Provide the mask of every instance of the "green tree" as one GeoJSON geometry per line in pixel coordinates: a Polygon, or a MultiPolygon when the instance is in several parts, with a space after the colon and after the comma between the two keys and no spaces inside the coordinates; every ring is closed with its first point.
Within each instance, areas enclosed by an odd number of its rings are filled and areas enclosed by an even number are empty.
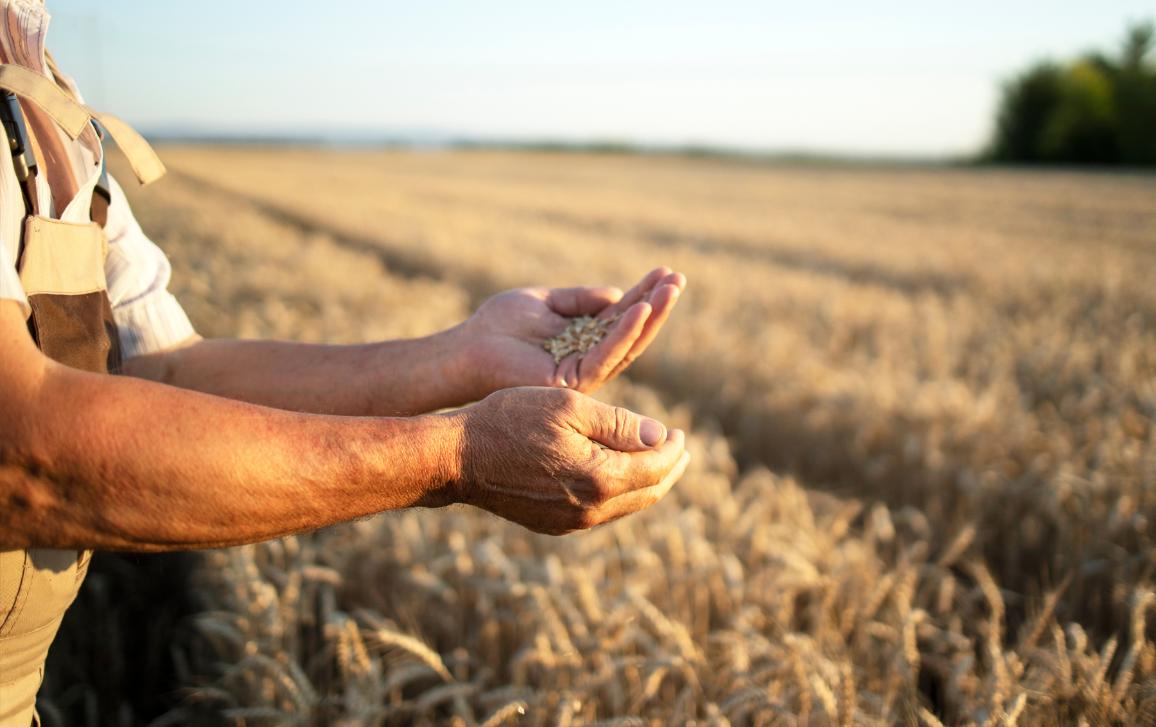
{"type": "Polygon", "coordinates": [[[1062,102],[1061,82],[1062,71],[1056,64],[1042,63],[1029,70],[1006,87],[999,112],[993,155],[996,160],[1031,162],[1046,161],[1042,146],[1043,130],[1062,102]]]}
{"type": "Polygon", "coordinates": [[[1038,63],[1005,86],[989,156],[994,160],[1025,163],[1114,164],[1156,164],[1156,71],[1146,62],[1153,45],[1154,33],[1152,24],[1140,24],[1129,30],[1118,59],[1092,54],[1066,64],[1038,63]]]}
{"type": "Polygon", "coordinates": [[[1140,164],[1156,164],[1156,71],[1146,65],[1146,59],[1152,50],[1156,36],[1151,23],[1133,27],[1125,43],[1120,71],[1115,84],[1115,104],[1117,109],[1118,141],[1120,155],[1123,160],[1140,164]]]}

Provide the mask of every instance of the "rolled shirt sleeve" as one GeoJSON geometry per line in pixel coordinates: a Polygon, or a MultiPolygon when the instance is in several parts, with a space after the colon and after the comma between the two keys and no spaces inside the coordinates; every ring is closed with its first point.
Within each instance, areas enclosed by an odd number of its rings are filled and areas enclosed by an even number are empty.
{"type": "Polygon", "coordinates": [[[0,299],[7,299],[17,302],[21,307],[26,318],[30,313],[30,309],[13,259],[9,245],[0,241],[0,299]]]}
{"type": "Polygon", "coordinates": [[[109,244],[109,252],[105,267],[109,297],[119,332],[122,355],[126,358],[172,348],[195,336],[194,328],[177,300],[167,289],[171,278],[171,266],[165,254],[144,233],[135,219],[120,184],[110,177],[112,197],[106,228],[109,244]]]}
{"type": "Polygon", "coordinates": [[[21,306],[24,316],[29,316],[31,311],[20,280],[16,265],[18,256],[21,231],[25,211],[21,188],[6,149],[0,149],[0,299],[13,300],[21,306]]]}

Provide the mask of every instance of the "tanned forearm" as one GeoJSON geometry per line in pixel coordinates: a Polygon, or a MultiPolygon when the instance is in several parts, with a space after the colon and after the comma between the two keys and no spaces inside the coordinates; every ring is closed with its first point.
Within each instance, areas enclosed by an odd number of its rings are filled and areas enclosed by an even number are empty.
{"type": "Polygon", "coordinates": [[[0,549],[27,548],[162,550],[223,546],[251,542],[415,504],[458,476],[461,434],[456,417],[436,415],[406,419],[377,419],[307,415],[261,407],[130,378],[91,375],[48,362],[26,343],[13,346],[12,328],[0,332],[5,351],[0,364],[0,549]]]}
{"type": "Polygon", "coordinates": [[[175,350],[137,357],[127,361],[123,373],[188,389],[291,411],[357,416],[407,416],[465,403],[470,396],[463,384],[454,340],[455,330],[420,338],[359,345],[316,345],[273,341],[201,340],[175,350]]]}

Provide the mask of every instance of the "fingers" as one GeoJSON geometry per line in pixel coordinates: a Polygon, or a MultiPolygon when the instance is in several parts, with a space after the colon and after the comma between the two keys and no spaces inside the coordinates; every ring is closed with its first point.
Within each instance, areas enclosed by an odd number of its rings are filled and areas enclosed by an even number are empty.
{"type": "Polygon", "coordinates": [[[554,312],[560,315],[570,317],[585,315],[595,315],[609,306],[619,301],[623,296],[622,291],[615,287],[587,287],[554,288],[548,291],[546,297],[546,303],[554,312]]]}
{"type": "MultiPolygon", "coordinates": [[[[475,505],[541,533],[560,534],[592,527],[649,506],[665,495],[686,468],[686,435],[680,430],[667,430],[661,423],[620,407],[609,406],[573,391],[530,387],[510,389],[492,395],[471,409],[467,425],[473,436],[466,436],[462,481],[457,500],[475,505]]],[[[441,504],[432,500],[422,504],[441,504]]]]}
{"type": "Polygon", "coordinates": [[[615,452],[640,452],[658,446],[664,446],[668,439],[666,428],[655,420],[642,416],[622,407],[615,407],[584,396],[575,401],[574,420],[572,424],[575,431],[593,441],[615,452]]]}
{"type": "Polygon", "coordinates": [[[607,451],[604,474],[614,485],[603,488],[604,501],[618,497],[628,492],[647,488],[659,483],[674,469],[685,450],[686,439],[683,430],[673,429],[668,431],[662,444],[642,451],[625,452],[619,451],[607,451]]]}
{"type": "Polygon", "coordinates": [[[578,382],[579,378],[577,372],[578,364],[581,358],[580,354],[575,353],[568,355],[558,364],[552,386],[578,389],[578,382]]]}
{"type": "MultiPolygon", "coordinates": [[[[663,283],[653,293],[650,300],[652,311],[650,315],[628,351],[624,353],[611,371],[607,373],[605,378],[609,379],[618,375],[633,363],[646,349],[653,341],[669,316],[680,296],[682,288],[675,284],[663,283]]],[[[685,278],[677,274],[682,280],[682,285],[685,285],[685,278]]]]}
{"type": "Polygon", "coordinates": [[[644,302],[631,306],[607,334],[605,338],[590,349],[586,354],[575,358],[575,380],[571,385],[582,390],[592,389],[607,380],[620,363],[636,347],[636,342],[644,333],[649,320],[653,317],[652,306],[644,302]]]}
{"type": "Polygon", "coordinates": [[[691,457],[685,448],[685,434],[680,430],[670,430],[662,446],[639,452],[606,452],[608,456],[594,475],[592,497],[576,497],[578,507],[571,513],[572,519],[570,530],[589,528],[624,516],[653,504],[663,497],[682,475],[691,457]]]}
{"type": "Polygon", "coordinates": [[[545,300],[550,309],[559,315],[569,317],[584,315],[598,315],[606,319],[621,313],[633,305],[647,300],[654,290],[661,285],[673,285],[680,290],[686,286],[686,278],[680,273],[676,273],[666,266],[660,266],[650,271],[633,287],[625,295],[618,287],[606,286],[584,286],[550,289],[546,291],[545,300]]]}
{"type": "Polygon", "coordinates": [[[691,452],[683,450],[673,469],[670,470],[658,484],[625,493],[609,500],[597,511],[595,518],[601,523],[607,523],[650,507],[661,500],[683,476],[691,459],[691,452]]]}
{"type": "Polygon", "coordinates": [[[651,290],[662,280],[672,274],[671,268],[665,266],[661,266],[650,271],[633,287],[617,301],[603,310],[599,315],[604,318],[609,318],[626,310],[631,306],[639,302],[646,300],[651,290]]]}
{"type": "Polygon", "coordinates": [[[672,434],[672,442],[668,442],[674,455],[673,464],[667,467],[659,479],[652,480],[647,485],[592,501],[570,492],[567,503],[530,500],[517,493],[498,490],[486,493],[486,497],[474,503],[500,516],[518,523],[536,532],[554,535],[561,535],[587,529],[616,520],[656,504],[667,494],[683,475],[691,459],[691,454],[682,448],[681,431],[675,430],[672,434]],[[680,441],[676,448],[673,441],[676,436],[680,441]]]}
{"type": "Polygon", "coordinates": [[[684,291],[687,285],[687,279],[685,275],[681,273],[675,272],[667,276],[660,282],[659,286],[666,285],[671,285],[675,286],[680,294],[684,291]]]}
{"type": "Polygon", "coordinates": [[[590,391],[622,372],[649,346],[668,317],[686,283],[686,277],[663,265],[652,270],[625,294],[613,287],[584,287],[556,288],[545,291],[545,303],[558,318],[551,321],[553,327],[565,327],[565,318],[581,315],[596,315],[603,319],[618,317],[604,340],[585,354],[568,357],[558,364],[551,385],[590,391]]]}

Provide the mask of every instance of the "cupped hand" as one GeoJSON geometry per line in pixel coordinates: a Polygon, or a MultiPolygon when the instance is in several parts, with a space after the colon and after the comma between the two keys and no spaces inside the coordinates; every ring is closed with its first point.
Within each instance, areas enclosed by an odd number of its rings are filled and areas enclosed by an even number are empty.
{"type": "Polygon", "coordinates": [[[625,294],[614,287],[526,288],[507,291],[487,299],[462,327],[464,355],[471,379],[477,382],[481,394],[515,386],[539,385],[571,388],[584,392],[593,391],[625,370],[652,342],[671,312],[686,284],[685,276],[666,267],[660,267],[651,271],[625,294]],[[615,319],[604,339],[584,354],[572,353],[556,364],[552,355],[544,349],[545,342],[565,330],[572,317],[591,316],[606,320],[615,319]]]}
{"type": "Polygon", "coordinates": [[[459,502],[474,505],[540,533],[563,534],[588,528],[634,513],[659,501],[683,474],[689,461],[684,433],[623,408],[607,405],[571,390],[535,387],[500,390],[479,403],[450,415],[460,421],[462,434],[461,464],[456,480],[422,504],[437,505],[459,502]]]}

